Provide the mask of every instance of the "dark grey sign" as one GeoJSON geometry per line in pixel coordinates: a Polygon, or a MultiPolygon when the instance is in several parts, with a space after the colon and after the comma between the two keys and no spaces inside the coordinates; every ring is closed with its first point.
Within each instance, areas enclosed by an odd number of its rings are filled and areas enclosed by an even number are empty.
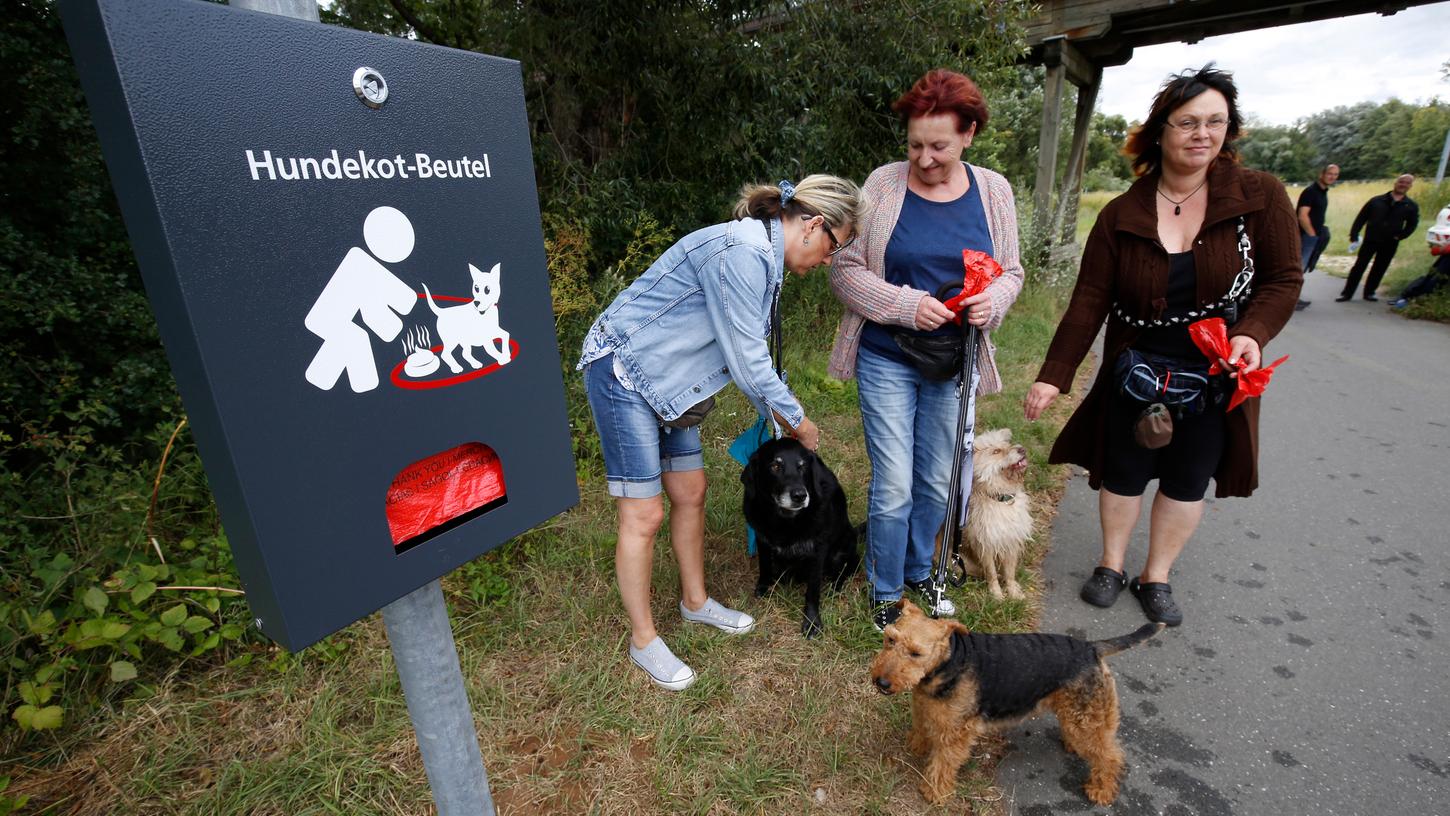
{"type": "Polygon", "coordinates": [[[304,648],[578,502],[519,67],[516,62],[190,0],[61,0],[63,19],[148,292],[252,609],[264,632],[289,649],[304,648]]]}

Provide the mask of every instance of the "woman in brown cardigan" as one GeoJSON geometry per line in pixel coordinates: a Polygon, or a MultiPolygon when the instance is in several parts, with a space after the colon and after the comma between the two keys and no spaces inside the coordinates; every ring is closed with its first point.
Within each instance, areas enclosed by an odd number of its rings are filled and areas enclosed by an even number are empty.
{"type": "Polygon", "coordinates": [[[1106,319],[1104,359],[1092,389],[1067,423],[1052,450],[1051,463],[1074,462],[1090,471],[1090,486],[1098,490],[1104,555],[1080,594],[1086,602],[1106,608],[1129,586],[1149,619],[1176,626],[1183,620],[1168,583],[1170,568],[1200,522],[1209,476],[1214,477],[1217,497],[1249,496],[1257,485],[1258,399],[1249,399],[1229,414],[1213,404],[1196,416],[1176,418],[1171,443],[1152,451],[1135,444],[1132,427],[1142,406],[1119,394],[1113,364],[1127,348],[1202,363],[1202,356],[1188,338],[1184,319],[1222,301],[1244,266],[1236,235],[1240,221],[1246,228],[1255,270],[1249,297],[1229,331],[1229,370],[1252,371],[1261,365],[1263,349],[1291,317],[1302,282],[1295,217],[1283,185],[1272,175],[1240,167],[1232,144],[1242,123],[1230,74],[1208,67],[1169,78],[1155,99],[1147,121],[1130,137],[1126,150],[1141,178],[1103,209],[1088,239],[1072,298],[1024,406],[1027,419],[1036,419],[1071,382],[1106,319]],[[1141,571],[1130,583],[1123,567],[1148,480],[1160,480],[1151,508],[1149,553],[1141,571]]]}

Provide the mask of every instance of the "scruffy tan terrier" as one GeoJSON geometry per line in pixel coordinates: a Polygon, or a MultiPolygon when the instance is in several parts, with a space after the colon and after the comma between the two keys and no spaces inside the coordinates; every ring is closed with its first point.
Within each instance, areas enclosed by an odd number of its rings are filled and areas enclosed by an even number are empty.
{"type": "Polygon", "coordinates": [[[908,750],[928,758],[920,792],[932,804],[942,804],[954,791],[956,776],[978,736],[1013,725],[1044,708],[1052,710],[1059,720],[1065,749],[1088,761],[1091,770],[1084,791],[1092,802],[1104,805],[1114,802],[1125,757],[1115,735],[1119,724],[1119,704],[1115,682],[1104,658],[1147,640],[1163,628],[1163,624],[1149,624],[1126,636],[1093,642],[1057,634],[974,634],[956,620],[930,618],[910,601],[900,601],[901,616],[884,630],[884,645],[871,665],[872,682],[883,695],[912,691],[912,723],[907,740],[908,750]]]}
{"type": "Polygon", "coordinates": [[[1011,429],[1001,428],[977,435],[973,446],[972,461],[973,479],[967,521],[963,533],[970,573],[984,578],[992,595],[1000,600],[1004,595],[1017,600],[1025,597],[1016,577],[1017,567],[1032,533],[1031,499],[1024,486],[1024,478],[1028,462],[1027,451],[1021,446],[1011,444],[1011,429]]]}

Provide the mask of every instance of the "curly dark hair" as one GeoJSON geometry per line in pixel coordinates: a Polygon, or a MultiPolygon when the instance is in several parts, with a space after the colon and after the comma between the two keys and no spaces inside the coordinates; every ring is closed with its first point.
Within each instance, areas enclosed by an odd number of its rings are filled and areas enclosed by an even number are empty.
{"type": "Polygon", "coordinates": [[[1147,119],[1129,135],[1122,152],[1131,159],[1134,172],[1140,176],[1155,172],[1162,162],[1162,150],[1157,141],[1172,112],[1206,91],[1215,90],[1223,95],[1228,104],[1229,120],[1220,158],[1237,161],[1237,151],[1232,142],[1241,134],[1242,118],[1236,102],[1237,90],[1230,72],[1217,70],[1211,62],[1196,70],[1191,69],[1168,77],[1153,102],[1147,119]]]}

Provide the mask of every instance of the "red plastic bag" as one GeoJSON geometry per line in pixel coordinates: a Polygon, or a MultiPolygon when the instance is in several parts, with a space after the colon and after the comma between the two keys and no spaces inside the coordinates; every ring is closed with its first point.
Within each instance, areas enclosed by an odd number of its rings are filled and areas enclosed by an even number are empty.
{"type": "Polygon", "coordinates": [[[1226,326],[1222,318],[1211,318],[1197,321],[1189,325],[1188,329],[1190,337],[1194,343],[1211,363],[1209,373],[1213,375],[1219,374],[1223,368],[1219,365],[1219,359],[1228,360],[1230,353],[1230,349],[1226,333],[1226,326]]]}
{"type": "Polygon", "coordinates": [[[386,495],[386,515],[395,548],[401,552],[422,541],[425,534],[471,513],[484,512],[506,502],[506,489],[501,462],[492,448],[480,443],[472,442],[433,455],[414,463],[396,475],[386,495]]]}
{"type": "Polygon", "coordinates": [[[1247,398],[1261,396],[1266,389],[1271,379],[1274,368],[1288,360],[1288,354],[1270,364],[1250,372],[1242,373],[1238,376],[1238,386],[1230,400],[1227,410],[1231,411],[1247,398]]]}
{"type": "Polygon", "coordinates": [[[989,284],[1003,273],[1001,266],[987,253],[976,250],[963,249],[964,273],[963,288],[961,293],[945,302],[946,307],[957,314],[952,321],[960,325],[960,316],[966,299],[985,290],[989,284]]]}
{"type": "MultiPolygon", "coordinates": [[[[1218,360],[1229,360],[1230,349],[1224,321],[1220,317],[1197,321],[1189,325],[1189,335],[1193,342],[1211,362],[1209,373],[1213,375],[1219,374],[1223,369],[1218,360]]],[[[1289,358],[1285,355],[1271,364],[1249,372],[1240,371],[1236,378],[1236,388],[1225,411],[1231,411],[1248,398],[1261,396],[1267,388],[1275,368],[1289,358]]],[[[1240,369],[1247,364],[1242,358],[1236,363],[1240,369]]]]}

